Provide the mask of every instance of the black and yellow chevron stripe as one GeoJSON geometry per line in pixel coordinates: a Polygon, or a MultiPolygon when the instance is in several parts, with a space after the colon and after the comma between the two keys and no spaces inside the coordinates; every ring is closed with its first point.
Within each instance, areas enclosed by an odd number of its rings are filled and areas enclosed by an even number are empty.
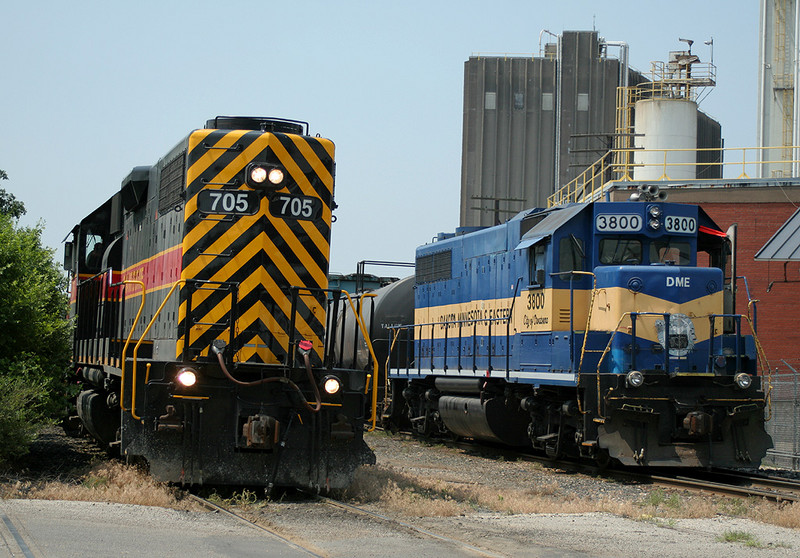
{"type": "MultiPolygon", "coordinates": [[[[327,289],[327,280],[334,173],[334,146],[330,140],[295,135],[254,131],[198,130],[190,135],[188,147],[182,270],[182,279],[212,282],[190,293],[187,285],[182,286],[179,314],[179,336],[177,355],[191,358],[207,354],[213,339],[231,339],[230,316],[234,317],[235,361],[285,364],[289,341],[292,302],[290,287],[327,289]],[[260,206],[254,215],[207,215],[198,211],[197,196],[203,189],[252,191],[244,182],[244,172],[250,162],[264,162],[282,166],[290,178],[288,185],[275,193],[259,192],[260,206]],[[270,197],[282,193],[320,199],[322,210],[314,220],[299,220],[273,216],[269,209],[270,197]],[[220,283],[235,284],[235,293],[220,287],[220,283]],[[191,300],[191,316],[186,316],[189,296],[191,300]],[[189,319],[190,339],[184,338],[189,319]]],[[[313,296],[301,290],[294,319],[296,333],[294,341],[303,338],[313,342],[317,358],[321,357],[325,325],[325,297],[321,293],[313,296]]]]}

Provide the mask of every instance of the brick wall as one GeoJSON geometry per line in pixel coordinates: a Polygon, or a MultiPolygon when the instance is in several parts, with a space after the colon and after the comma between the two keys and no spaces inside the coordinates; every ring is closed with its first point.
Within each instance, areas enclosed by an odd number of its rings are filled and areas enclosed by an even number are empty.
{"type": "MultiPolygon", "coordinates": [[[[723,231],[735,222],[738,226],[737,275],[746,277],[751,298],[757,299],[757,317],[758,335],[770,364],[773,369],[777,367],[783,372],[788,370],[781,360],[785,360],[794,368],[800,370],[800,262],[754,262],[754,255],[772,236],[796,210],[796,206],[789,201],[777,202],[748,203],[739,201],[730,203],[721,202],[703,203],[702,207],[723,231]]],[[[747,295],[744,282],[739,280],[736,300],[738,313],[746,313],[747,295]]]]}

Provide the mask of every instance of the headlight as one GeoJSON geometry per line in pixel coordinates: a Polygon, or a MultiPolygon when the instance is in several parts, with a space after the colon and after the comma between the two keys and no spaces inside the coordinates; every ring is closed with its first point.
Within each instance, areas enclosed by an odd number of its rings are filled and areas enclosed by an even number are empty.
{"type": "Polygon", "coordinates": [[[190,387],[196,384],[197,380],[197,376],[196,372],[187,368],[183,368],[185,369],[180,370],[177,376],[177,381],[182,385],[186,387],[190,387]]]}
{"type": "Polygon", "coordinates": [[[644,382],[644,378],[643,374],[639,371],[634,370],[629,372],[626,376],[626,386],[634,388],[638,388],[642,386],[644,382]]]}
{"type": "Polygon", "coordinates": [[[245,181],[247,185],[253,188],[276,188],[280,187],[284,184],[286,176],[285,171],[278,166],[264,163],[252,163],[247,167],[245,181]]]}
{"type": "Polygon", "coordinates": [[[333,376],[327,376],[323,378],[322,385],[324,391],[329,395],[334,395],[340,391],[342,386],[340,381],[337,377],[333,376]]]}
{"type": "Polygon", "coordinates": [[[659,220],[652,217],[649,221],[649,227],[654,230],[658,230],[660,228],[661,224],[659,220]]]}
{"type": "Polygon", "coordinates": [[[284,178],[284,172],[278,168],[274,168],[269,171],[268,175],[268,179],[271,183],[275,185],[279,185],[283,182],[284,178]]]}
{"type": "Polygon", "coordinates": [[[249,177],[251,182],[261,185],[267,178],[267,170],[262,167],[255,167],[251,169],[249,177]]]}
{"type": "Polygon", "coordinates": [[[648,212],[651,217],[656,219],[661,216],[662,212],[660,207],[654,205],[649,207],[648,212]]]}
{"type": "Polygon", "coordinates": [[[749,388],[752,384],[752,377],[745,373],[739,373],[735,375],[734,380],[735,383],[738,388],[743,390],[749,388]]]}

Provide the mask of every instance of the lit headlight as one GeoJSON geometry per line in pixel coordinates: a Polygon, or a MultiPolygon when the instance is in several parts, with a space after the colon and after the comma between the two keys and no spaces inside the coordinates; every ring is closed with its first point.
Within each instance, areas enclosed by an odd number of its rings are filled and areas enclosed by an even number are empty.
{"type": "Polygon", "coordinates": [[[323,379],[322,384],[323,390],[330,395],[334,395],[340,391],[342,386],[340,381],[337,377],[333,376],[327,376],[323,379]]]}
{"type": "Polygon", "coordinates": [[[268,175],[268,179],[271,183],[275,185],[279,185],[283,182],[284,178],[284,172],[278,168],[274,168],[269,171],[268,175]]]}
{"type": "Polygon", "coordinates": [[[638,388],[642,386],[644,382],[643,374],[639,371],[634,370],[629,372],[626,376],[626,386],[634,388],[638,388]]]}
{"type": "Polygon", "coordinates": [[[749,388],[752,383],[752,377],[745,373],[739,373],[735,375],[734,380],[735,383],[738,388],[743,390],[749,388]]]}
{"type": "Polygon", "coordinates": [[[267,178],[267,170],[262,167],[253,167],[250,172],[249,177],[250,181],[256,184],[262,184],[267,178]]]}
{"type": "Polygon", "coordinates": [[[196,384],[197,380],[197,375],[192,369],[185,368],[178,372],[177,381],[182,385],[186,387],[190,387],[196,384]]]}
{"type": "Polygon", "coordinates": [[[280,187],[284,184],[286,176],[285,171],[281,168],[274,165],[263,163],[251,163],[247,168],[245,181],[247,185],[253,188],[275,188],[280,187]]]}

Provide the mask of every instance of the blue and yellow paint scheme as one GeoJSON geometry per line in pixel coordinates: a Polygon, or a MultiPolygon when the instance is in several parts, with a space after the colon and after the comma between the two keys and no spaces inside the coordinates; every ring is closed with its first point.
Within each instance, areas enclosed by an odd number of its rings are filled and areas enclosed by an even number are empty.
{"type": "Polygon", "coordinates": [[[724,269],[730,264],[726,237],[700,207],[652,200],[640,202],[598,202],[522,212],[503,224],[491,228],[458,230],[418,249],[414,325],[396,330],[398,336],[413,337],[414,358],[403,367],[389,368],[389,378],[405,396],[411,423],[421,432],[446,432],[501,441],[513,440],[549,451],[652,465],[740,464],[758,462],[771,443],[763,428],[766,399],[759,380],[757,342],[747,317],[732,313],[733,284],[724,269]],[[488,410],[493,398],[501,398],[506,411],[488,410]]]}

